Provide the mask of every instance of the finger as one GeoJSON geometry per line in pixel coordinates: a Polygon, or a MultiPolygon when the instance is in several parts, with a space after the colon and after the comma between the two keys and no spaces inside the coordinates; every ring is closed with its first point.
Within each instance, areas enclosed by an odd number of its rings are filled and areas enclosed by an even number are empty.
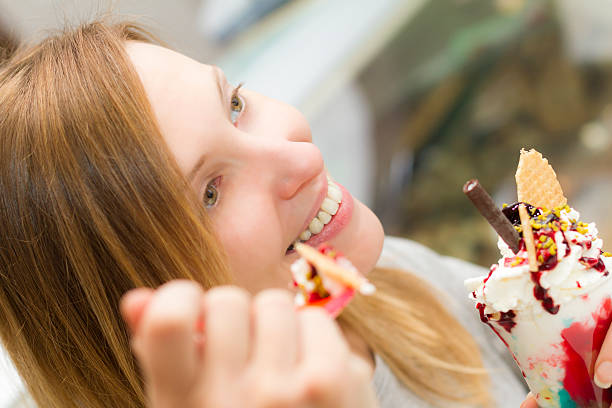
{"type": "Polygon", "coordinates": [[[290,369],[297,362],[297,341],[298,323],[293,300],[289,292],[281,290],[266,290],[255,297],[253,304],[253,321],[254,333],[253,362],[264,369],[279,370],[290,369]]]}
{"type": "Polygon", "coordinates": [[[305,398],[312,403],[323,403],[332,406],[341,406],[341,399],[345,397],[344,393],[334,391],[334,384],[338,384],[346,373],[348,367],[349,351],[348,346],[335,322],[321,308],[308,308],[298,313],[298,317],[300,332],[300,351],[301,349],[299,375],[301,375],[300,383],[303,384],[305,398]]]}
{"type": "Polygon", "coordinates": [[[147,382],[156,393],[158,397],[165,400],[187,389],[196,381],[199,366],[197,350],[194,340],[197,320],[201,313],[201,302],[203,291],[199,285],[190,281],[178,280],[167,283],[154,292],[150,301],[142,316],[138,330],[134,336],[134,343],[135,352],[141,364],[147,382]]]}
{"type": "Polygon", "coordinates": [[[538,408],[538,406],[530,391],[527,396],[525,400],[521,405],[520,408],[538,408]]]}
{"type": "Polygon", "coordinates": [[[317,363],[327,361],[331,358],[335,360],[337,356],[347,357],[348,347],[344,339],[340,330],[334,321],[320,308],[306,308],[298,314],[299,327],[301,338],[301,357],[304,362],[313,362],[317,363]]]}
{"type": "Polygon", "coordinates": [[[149,303],[154,293],[153,289],[147,288],[136,288],[127,292],[121,297],[119,306],[120,308],[120,312],[131,333],[135,333],[140,322],[143,312],[149,303]]]}
{"type": "Polygon", "coordinates": [[[372,378],[374,373],[374,366],[366,361],[364,358],[352,352],[350,354],[349,361],[352,372],[356,373],[358,378],[363,378],[369,381],[373,379],[372,378]]]}
{"type": "Polygon", "coordinates": [[[353,378],[352,392],[349,393],[349,398],[352,399],[349,406],[356,407],[378,407],[376,393],[372,383],[373,367],[360,357],[351,353],[349,360],[349,370],[353,378]]]}
{"type": "Polygon", "coordinates": [[[210,379],[219,383],[227,383],[245,367],[249,352],[250,342],[250,298],[247,292],[238,288],[226,286],[214,288],[208,291],[204,298],[205,327],[204,364],[205,375],[210,379]]]}
{"type": "Polygon", "coordinates": [[[612,329],[608,329],[606,336],[596,361],[595,368],[594,382],[599,387],[605,389],[612,386],[612,329]]]}

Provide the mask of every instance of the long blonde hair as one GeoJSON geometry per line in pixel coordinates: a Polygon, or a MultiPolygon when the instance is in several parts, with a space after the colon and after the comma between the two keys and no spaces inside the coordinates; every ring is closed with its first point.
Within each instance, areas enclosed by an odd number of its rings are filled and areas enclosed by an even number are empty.
{"type": "MultiPolygon", "coordinates": [[[[156,287],[171,279],[186,278],[200,282],[205,288],[231,283],[231,276],[209,220],[164,143],[142,85],[124,50],[125,40],[155,42],[152,36],[138,25],[101,20],[53,35],[38,45],[18,50],[0,65],[0,226],[0,337],[39,407],[144,407],[145,401],[141,376],[130,350],[127,331],[118,312],[119,297],[128,290],[140,286],[156,287]]],[[[372,276],[381,293],[374,299],[357,299],[343,314],[340,322],[363,336],[371,347],[384,358],[403,383],[417,394],[442,406],[444,399],[487,404],[486,380],[476,344],[418,279],[405,273],[377,269],[372,276]],[[447,336],[450,327],[455,335],[447,336]]]]}

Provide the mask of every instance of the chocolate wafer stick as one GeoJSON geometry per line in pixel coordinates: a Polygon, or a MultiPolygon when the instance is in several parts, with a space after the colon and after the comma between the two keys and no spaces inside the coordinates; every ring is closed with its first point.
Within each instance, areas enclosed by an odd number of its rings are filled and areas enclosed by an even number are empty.
{"type": "Polygon", "coordinates": [[[464,183],[463,191],[472,202],[481,214],[490,224],[497,233],[515,254],[519,251],[519,246],[520,236],[511,223],[496,205],[490,196],[480,184],[478,180],[474,179],[464,183]]]}

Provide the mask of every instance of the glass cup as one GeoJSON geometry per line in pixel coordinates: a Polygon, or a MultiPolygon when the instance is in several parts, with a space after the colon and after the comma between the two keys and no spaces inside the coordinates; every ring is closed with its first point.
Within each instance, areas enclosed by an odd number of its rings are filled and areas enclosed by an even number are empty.
{"type": "Polygon", "coordinates": [[[593,382],[594,366],[600,349],[612,320],[612,278],[607,278],[588,291],[561,305],[556,315],[549,313],[537,303],[531,309],[486,315],[486,323],[491,327],[510,350],[539,406],[543,408],[610,408],[612,401],[612,389],[602,389],[593,382]]]}

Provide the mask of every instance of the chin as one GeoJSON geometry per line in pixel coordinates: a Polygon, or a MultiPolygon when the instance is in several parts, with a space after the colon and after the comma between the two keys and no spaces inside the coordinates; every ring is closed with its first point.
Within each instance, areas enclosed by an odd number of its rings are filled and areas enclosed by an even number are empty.
{"type": "Polygon", "coordinates": [[[339,235],[333,238],[330,243],[344,253],[360,272],[367,274],[373,269],[381,254],[384,237],[384,231],[380,221],[372,211],[362,203],[355,199],[355,204],[353,213],[350,221],[339,235]]]}

